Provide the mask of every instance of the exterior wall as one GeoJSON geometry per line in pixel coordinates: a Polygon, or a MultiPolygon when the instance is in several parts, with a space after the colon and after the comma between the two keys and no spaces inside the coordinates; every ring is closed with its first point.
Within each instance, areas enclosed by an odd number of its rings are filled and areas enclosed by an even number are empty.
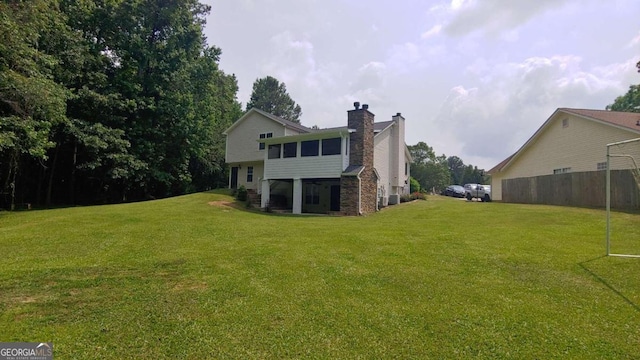
{"type": "Polygon", "coordinates": [[[256,112],[247,115],[249,116],[241,120],[239,124],[228,132],[226,143],[226,163],[237,163],[251,161],[262,161],[264,158],[265,150],[259,150],[258,140],[261,133],[273,132],[273,137],[298,134],[294,130],[286,129],[283,125],[256,112]]]}
{"type": "Polygon", "coordinates": [[[263,162],[245,162],[239,164],[235,163],[230,165],[230,167],[235,167],[239,166],[238,173],[238,180],[237,187],[243,186],[247,189],[252,189],[257,192],[261,192],[261,180],[263,177],[264,167],[263,162]],[[247,182],[247,174],[249,166],[253,166],[253,182],[247,182]]]}
{"type": "Polygon", "coordinates": [[[265,178],[269,179],[314,178],[337,178],[341,176],[342,170],[342,156],[338,155],[330,155],[328,156],[306,157],[271,159],[265,160],[266,169],[265,178]]]}
{"type": "Polygon", "coordinates": [[[360,214],[360,210],[359,206],[360,188],[360,179],[356,176],[343,176],[340,180],[340,212],[345,215],[355,216],[360,214]]]}
{"type": "MultiPolygon", "coordinates": [[[[611,126],[564,113],[559,113],[538,136],[534,143],[530,144],[505,171],[492,175],[492,195],[494,200],[502,200],[502,179],[510,179],[553,174],[554,169],[570,168],[570,172],[596,171],[598,163],[606,162],[606,144],[640,137],[638,134],[611,126]],[[567,119],[567,126],[563,128],[563,119],[567,119]]],[[[611,169],[629,169],[632,165],[629,159],[611,158],[611,169]]],[[[640,165],[640,142],[615,151],[619,152],[632,153],[640,165]]]]}
{"type": "MultiPolygon", "coordinates": [[[[319,136],[320,144],[319,156],[301,157],[301,142],[297,140],[297,157],[293,158],[284,158],[268,159],[265,152],[264,164],[266,169],[265,178],[269,179],[314,178],[339,178],[344,170],[345,147],[344,145],[345,139],[342,138],[341,154],[337,155],[328,155],[322,156],[321,143],[322,137],[319,136]]],[[[283,138],[283,143],[288,141],[283,138]]]]}
{"type": "Polygon", "coordinates": [[[491,177],[491,197],[493,201],[502,201],[502,181],[504,177],[501,172],[496,174],[492,174],[491,177]]]}

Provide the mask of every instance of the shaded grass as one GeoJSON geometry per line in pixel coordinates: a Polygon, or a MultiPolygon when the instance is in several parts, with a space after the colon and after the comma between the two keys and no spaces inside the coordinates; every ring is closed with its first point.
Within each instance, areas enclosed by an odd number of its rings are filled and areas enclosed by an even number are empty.
{"type": "MultiPolygon", "coordinates": [[[[0,340],[5,341],[53,341],[56,358],[361,358],[637,358],[640,347],[640,260],[604,257],[604,212],[600,210],[459,201],[441,197],[400,205],[366,217],[274,216],[208,203],[231,200],[222,193],[204,193],[143,203],[0,214],[0,340]]],[[[618,213],[614,214],[615,246],[640,253],[640,215],[618,213]]]]}

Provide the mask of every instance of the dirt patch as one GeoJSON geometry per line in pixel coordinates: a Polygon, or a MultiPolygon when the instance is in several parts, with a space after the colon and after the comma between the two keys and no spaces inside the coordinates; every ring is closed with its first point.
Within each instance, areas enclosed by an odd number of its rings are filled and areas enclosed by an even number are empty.
{"type": "Polygon", "coordinates": [[[221,201],[216,201],[208,202],[208,205],[212,206],[223,207],[233,207],[234,205],[234,203],[230,201],[220,200],[221,201]]]}

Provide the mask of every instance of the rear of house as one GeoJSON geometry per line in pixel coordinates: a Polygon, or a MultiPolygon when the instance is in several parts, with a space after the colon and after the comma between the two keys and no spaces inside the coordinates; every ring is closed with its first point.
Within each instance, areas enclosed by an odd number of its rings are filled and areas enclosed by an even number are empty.
{"type": "Polygon", "coordinates": [[[404,119],[399,113],[388,122],[374,123],[374,116],[365,104],[361,107],[355,102],[353,110],[348,111],[347,126],[327,129],[310,129],[298,124],[288,122],[256,109],[252,109],[227,130],[227,150],[226,159],[231,167],[229,188],[243,186],[259,195],[261,207],[275,207],[287,209],[294,213],[339,213],[349,215],[368,214],[388,204],[398,203],[400,195],[409,192],[409,164],[411,160],[404,139],[404,119]]]}

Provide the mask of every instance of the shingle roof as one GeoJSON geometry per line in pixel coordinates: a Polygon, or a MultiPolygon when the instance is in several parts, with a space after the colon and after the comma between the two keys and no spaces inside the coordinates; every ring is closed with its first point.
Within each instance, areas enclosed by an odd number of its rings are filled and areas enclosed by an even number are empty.
{"type": "Polygon", "coordinates": [[[513,154],[488,171],[489,174],[495,173],[500,171],[510,163],[512,159],[522,151],[532,140],[538,136],[541,132],[550,122],[559,112],[563,112],[579,116],[591,120],[631,130],[640,133],[640,113],[623,112],[603,110],[580,109],[564,108],[558,108],[533,135],[524,145],[513,154]]]}
{"type": "Polygon", "coordinates": [[[393,124],[394,122],[392,119],[391,121],[387,121],[374,123],[374,131],[381,131],[385,129],[389,126],[393,124]]]}
{"type": "Polygon", "coordinates": [[[285,126],[296,130],[305,133],[311,132],[313,130],[298,123],[284,119],[275,115],[271,114],[267,112],[257,108],[252,108],[254,109],[265,116],[266,116],[276,121],[281,123],[285,126]]]}
{"type": "Polygon", "coordinates": [[[356,176],[360,174],[364,169],[364,166],[360,165],[350,165],[343,171],[342,175],[345,176],[356,176]]]}
{"type": "Polygon", "coordinates": [[[580,109],[560,108],[558,110],[589,118],[624,127],[634,130],[640,131],[640,113],[624,112],[601,110],[580,109]]]}

